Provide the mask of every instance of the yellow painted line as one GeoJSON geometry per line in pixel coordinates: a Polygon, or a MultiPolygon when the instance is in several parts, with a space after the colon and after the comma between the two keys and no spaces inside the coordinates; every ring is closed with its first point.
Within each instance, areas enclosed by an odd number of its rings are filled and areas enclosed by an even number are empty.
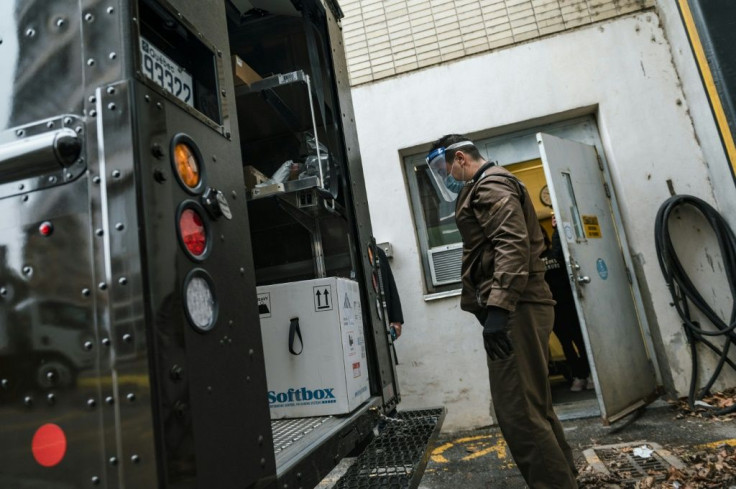
{"type": "Polygon", "coordinates": [[[723,445],[736,446],[736,438],[732,438],[734,439],[729,439],[712,442],[700,445],[695,446],[694,448],[699,449],[713,449],[723,445]]]}
{"type": "Polygon", "coordinates": [[[447,443],[433,450],[431,457],[432,460],[437,463],[448,463],[449,461],[441,454],[445,451],[455,445],[452,443],[447,443]]]}
{"type": "Polygon", "coordinates": [[[461,461],[468,461],[476,459],[484,456],[493,452],[496,452],[496,455],[499,460],[503,460],[507,457],[506,446],[506,442],[502,439],[498,439],[495,445],[479,451],[469,455],[461,459],[461,461]]]}
{"type": "MultiPolygon", "coordinates": [[[[137,384],[142,387],[149,387],[150,383],[150,378],[146,375],[123,375],[118,377],[117,385],[124,384],[137,384]]],[[[77,384],[82,387],[93,388],[100,384],[103,386],[108,386],[112,385],[112,377],[106,377],[98,378],[96,377],[90,377],[84,378],[78,380],[77,384]]]]}
{"type": "Polygon", "coordinates": [[[719,96],[717,90],[712,73],[693,18],[692,13],[687,0],[678,0],[682,17],[684,21],[690,40],[693,51],[700,69],[701,74],[719,129],[726,150],[731,164],[732,169],[736,172],[736,146],[728,125],[728,121],[719,96]]]}
{"type": "Polygon", "coordinates": [[[504,459],[507,457],[506,444],[502,437],[498,437],[491,435],[477,435],[479,436],[466,437],[460,438],[444,444],[433,450],[430,457],[435,463],[442,464],[450,463],[444,455],[445,452],[456,445],[467,445],[467,448],[477,449],[475,448],[485,447],[460,459],[462,461],[468,461],[476,459],[491,453],[496,452],[498,459],[504,459]],[[495,439],[495,445],[489,446],[484,442],[495,439]]]}
{"type": "Polygon", "coordinates": [[[493,438],[492,435],[480,435],[478,436],[461,438],[454,441],[455,444],[462,444],[467,443],[471,441],[485,440],[486,439],[493,438]]]}

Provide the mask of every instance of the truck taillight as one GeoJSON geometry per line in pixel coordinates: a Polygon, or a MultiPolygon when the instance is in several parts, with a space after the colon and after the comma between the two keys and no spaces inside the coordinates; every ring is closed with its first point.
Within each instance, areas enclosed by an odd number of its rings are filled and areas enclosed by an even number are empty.
{"type": "Polygon", "coordinates": [[[39,232],[42,236],[46,237],[50,236],[53,232],[54,228],[51,222],[46,221],[42,223],[39,227],[39,232]]]}
{"type": "Polygon", "coordinates": [[[180,242],[191,257],[197,260],[203,259],[208,251],[208,233],[202,213],[198,211],[194,203],[190,202],[184,204],[179,213],[178,224],[178,230],[180,242]]]}
{"type": "Polygon", "coordinates": [[[38,428],[35,433],[32,439],[32,453],[37,463],[44,467],[52,467],[58,465],[64,457],[67,449],[67,440],[64,432],[57,424],[48,423],[38,428]]]}
{"type": "Polygon", "coordinates": [[[184,298],[186,315],[191,325],[199,332],[206,332],[211,330],[215,325],[217,314],[217,305],[214,290],[214,285],[209,275],[203,269],[194,269],[189,274],[185,280],[184,291],[184,298]]]}
{"type": "Polygon", "coordinates": [[[203,170],[201,154],[195,143],[190,137],[183,134],[179,134],[173,138],[171,146],[172,148],[172,162],[176,174],[179,181],[185,189],[193,193],[197,193],[203,189],[203,170]]]}

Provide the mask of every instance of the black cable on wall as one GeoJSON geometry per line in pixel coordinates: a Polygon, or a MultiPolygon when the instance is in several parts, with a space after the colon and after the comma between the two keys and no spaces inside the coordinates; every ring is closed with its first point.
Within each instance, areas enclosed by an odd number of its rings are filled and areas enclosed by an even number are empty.
{"type": "MultiPolygon", "coordinates": [[[[696,402],[708,393],[726,364],[736,371],[736,365],[728,356],[731,345],[736,343],[736,273],[736,238],[725,220],[716,210],[703,200],[690,195],[675,195],[664,202],[658,212],[655,225],[655,241],[659,263],[673,299],[674,305],[683,320],[683,326],[691,349],[692,372],[688,400],[692,410],[696,402]],[[732,309],[728,324],[713,310],[697,289],[685,271],[672,243],[669,228],[669,219],[674,210],[686,206],[691,206],[702,214],[713,230],[717,239],[723,260],[732,298],[732,309]],[[698,378],[698,363],[697,342],[705,345],[719,357],[717,367],[704,387],[696,393],[698,378]],[[715,327],[707,330],[691,317],[690,305],[698,309],[715,327]],[[717,346],[712,340],[718,337],[723,337],[723,346],[717,346]]],[[[714,412],[719,415],[736,411],[736,405],[714,412]]]]}

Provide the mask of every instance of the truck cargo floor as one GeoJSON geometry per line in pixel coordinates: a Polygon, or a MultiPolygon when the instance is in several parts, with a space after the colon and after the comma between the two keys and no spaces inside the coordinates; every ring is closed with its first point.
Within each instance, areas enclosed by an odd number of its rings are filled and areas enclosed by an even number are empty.
{"type": "Polygon", "coordinates": [[[367,411],[376,406],[380,406],[380,398],[374,396],[354,412],[347,415],[273,420],[271,422],[277,471],[277,476],[286,472],[303,458],[320,446],[323,441],[331,437],[337,432],[351,425],[354,420],[365,415],[367,411]]]}

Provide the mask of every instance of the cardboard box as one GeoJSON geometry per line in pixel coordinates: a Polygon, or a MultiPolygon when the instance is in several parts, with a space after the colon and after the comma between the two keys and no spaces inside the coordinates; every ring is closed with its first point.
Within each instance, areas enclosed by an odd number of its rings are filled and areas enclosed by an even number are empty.
{"type": "Polygon", "coordinates": [[[232,61],[234,78],[234,82],[236,87],[244,84],[249,85],[254,82],[262,80],[262,77],[249,66],[249,65],[236,55],[232,55],[232,61]]]}
{"type": "Polygon", "coordinates": [[[248,189],[253,189],[258,184],[266,182],[268,179],[268,177],[254,167],[249,165],[244,166],[244,171],[245,187],[248,189]]]}
{"type": "Polygon", "coordinates": [[[258,287],[258,302],[265,358],[269,405],[272,419],[334,415],[352,412],[370,397],[368,374],[359,287],[356,281],[335,277],[258,287]],[[303,344],[299,342],[297,334],[292,346],[297,355],[289,351],[290,327],[292,318],[298,318],[303,344]]]}

